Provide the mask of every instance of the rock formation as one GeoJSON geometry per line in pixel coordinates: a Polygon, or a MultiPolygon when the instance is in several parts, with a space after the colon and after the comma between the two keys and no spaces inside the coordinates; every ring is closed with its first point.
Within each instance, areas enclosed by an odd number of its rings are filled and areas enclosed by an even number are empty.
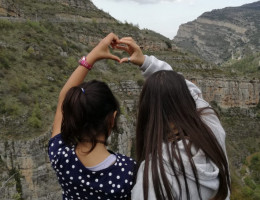
{"type": "MultiPolygon", "coordinates": [[[[58,90],[74,68],[76,58],[96,45],[104,35],[115,30],[118,34],[131,36],[135,38],[144,50],[171,64],[176,69],[183,70],[185,77],[195,83],[201,88],[204,98],[226,114],[224,124],[227,134],[231,164],[238,168],[247,156],[254,152],[258,147],[254,139],[259,137],[259,131],[260,126],[257,120],[260,114],[256,108],[259,104],[260,84],[259,79],[214,75],[199,76],[198,72],[214,70],[214,66],[199,59],[195,56],[178,50],[175,45],[158,34],[145,30],[140,30],[136,27],[128,24],[121,24],[107,14],[97,9],[90,0],[46,0],[32,1],[0,0],[0,25],[6,29],[0,39],[0,135],[6,133],[4,140],[0,139],[0,199],[9,200],[13,199],[36,200],[54,200],[61,199],[61,190],[55,174],[50,165],[47,152],[51,126],[41,135],[34,136],[28,123],[30,116],[37,122],[37,110],[50,115],[54,110],[53,101],[58,94],[58,90]],[[15,79],[4,81],[8,73],[17,75],[16,64],[22,62],[23,78],[21,82],[15,75],[15,79]],[[30,79],[31,68],[35,70],[36,81],[30,79]],[[22,133],[26,137],[19,139],[11,136],[17,135],[21,138],[22,133]],[[13,32],[18,33],[15,37],[10,36],[13,32]],[[20,115],[18,105],[23,108],[20,115]],[[17,52],[16,57],[12,57],[13,52],[17,52]],[[48,100],[42,101],[47,94],[48,100]],[[17,30],[13,23],[21,28],[17,30]],[[40,107],[36,102],[43,102],[40,107]],[[5,96],[11,97],[6,101],[5,96]],[[85,9],[90,9],[86,14],[85,9]],[[44,104],[50,104],[44,108],[44,104]],[[33,8],[43,8],[37,10],[33,8]]],[[[187,48],[200,55],[206,60],[221,63],[232,56],[235,60],[241,57],[248,51],[253,52],[259,50],[259,2],[236,8],[229,8],[222,10],[216,10],[211,13],[206,13],[193,22],[181,26],[175,41],[180,46],[187,48]]],[[[124,80],[120,79],[114,80],[111,74],[120,71],[113,62],[103,62],[95,66],[99,69],[93,70],[90,76],[107,81],[110,87],[120,100],[122,114],[119,121],[119,130],[111,135],[109,148],[129,156],[134,154],[135,122],[139,96],[144,80],[139,76],[140,71],[130,66],[128,71],[121,71],[120,75],[124,75],[124,80]]],[[[41,116],[43,123],[49,123],[49,118],[41,116]]],[[[125,56],[116,51],[116,55],[125,56]]]]}
{"type": "Polygon", "coordinates": [[[187,23],[180,26],[177,35],[174,39],[174,42],[180,47],[187,49],[206,60],[217,64],[221,64],[230,59],[240,59],[250,53],[258,52],[260,49],[260,10],[260,1],[254,3],[245,5],[238,7],[233,7],[215,10],[203,14],[195,20],[187,23]]]}
{"type": "MultiPolygon", "coordinates": [[[[61,198],[61,189],[57,181],[56,176],[50,165],[50,163],[47,155],[48,141],[51,133],[49,132],[41,136],[25,141],[12,141],[0,142],[0,147],[1,163],[4,165],[5,169],[0,175],[2,183],[0,198],[7,200],[12,198],[19,193],[17,193],[17,187],[20,187],[23,198],[29,200],[42,199],[55,200],[61,198]],[[19,175],[19,179],[12,178],[8,181],[7,181],[15,172],[19,175]],[[8,182],[4,185],[3,185],[6,181],[8,182]]],[[[259,81],[237,80],[230,80],[221,78],[217,79],[204,79],[200,77],[187,77],[193,82],[197,84],[202,90],[204,98],[208,101],[213,101],[222,108],[227,109],[231,107],[237,107],[248,108],[254,106],[259,102],[260,85],[259,81]]],[[[110,142],[110,146],[115,150],[126,155],[130,156],[133,149],[133,140],[135,136],[135,120],[138,97],[141,90],[141,88],[136,82],[128,80],[130,81],[122,81],[119,85],[111,84],[110,85],[114,93],[124,96],[130,96],[120,103],[123,109],[119,124],[120,124],[118,133],[113,133],[110,142]]],[[[235,138],[245,137],[246,132],[242,133],[238,136],[238,131],[234,132],[232,137],[236,140],[235,138]]],[[[242,157],[232,158],[235,163],[241,162],[242,157]]]]}

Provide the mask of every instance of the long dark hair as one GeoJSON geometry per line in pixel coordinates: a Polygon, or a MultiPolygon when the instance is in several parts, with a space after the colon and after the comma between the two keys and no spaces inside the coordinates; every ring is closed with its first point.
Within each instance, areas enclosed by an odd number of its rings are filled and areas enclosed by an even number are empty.
{"type": "Polygon", "coordinates": [[[92,143],[92,147],[90,151],[92,151],[98,142],[97,138],[101,135],[105,135],[105,144],[106,142],[111,128],[116,129],[117,127],[117,118],[120,112],[119,108],[119,104],[117,100],[111,91],[106,83],[99,81],[93,80],[89,82],[85,82],[78,86],[71,88],[67,93],[65,98],[63,102],[62,108],[63,116],[61,128],[61,135],[65,143],[69,145],[75,145],[81,142],[86,141],[92,143]],[[114,119],[113,115],[116,110],[117,112],[116,118],[114,119]]]}
{"type": "Polygon", "coordinates": [[[166,153],[169,159],[169,165],[176,179],[181,196],[182,186],[178,175],[182,175],[184,180],[187,198],[190,199],[188,184],[184,165],[177,142],[182,141],[192,170],[195,178],[198,194],[201,200],[200,188],[197,171],[192,157],[191,148],[191,144],[204,152],[206,156],[214,162],[219,169],[219,188],[213,200],[221,200],[227,197],[230,186],[228,163],[225,153],[221,147],[212,131],[201,119],[202,110],[197,110],[195,101],[191,95],[183,76],[173,71],[159,71],[150,76],[146,81],[143,87],[140,97],[136,136],[136,153],[138,164],[145,160],[143,183],[144,199],[148,200],[148,185],[149,167],[151,170],[153,184],[156,199],[175,199],[177,194],[173,194],[172,189],[166,175],[163,156],[163,145],[166,144],[166,153]]]}

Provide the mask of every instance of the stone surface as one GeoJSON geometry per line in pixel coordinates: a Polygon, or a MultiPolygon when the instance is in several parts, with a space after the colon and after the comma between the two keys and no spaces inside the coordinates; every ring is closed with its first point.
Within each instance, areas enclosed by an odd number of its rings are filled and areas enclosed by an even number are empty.
{"type": "MultiPolygon", "coordinates": [[[[2,163],[4,164],[5,168],[0,174],[3,189],[0,194],[0,198],[6,200],[10,199],[18,193],[16,187],[19,183],[13,178],[10,179],[7,184],[3,186],[3,183],[10,178],[9,172],[15,168],[20,175],[20,182],[22,190],[22,198],[30,200],[61,199],[61,189],[59,185],[55,174],[51,167],[47,154],[48,142],[51,133],[47,133],[42,136],[25,141],[0,141],[0,152],[2,163]]],[[[247,109],[256,105],[259,101],[260,86],[259,81],[245,80],[231,80],[220,78],[215,79],[211,78],[204,79],[200,77],[187,77],[193,82],[197,84],[202,90],[204,98],[208,101],[215,101],[217,105],[225,109],[233,107],[238,107],[247,109]]],[[[117,150],[121,153],[130,156],[133,148],[133,140],[135,136],[135,120],[138,98],[141,88],[135,81],[127,80],[129,81],[122,81],[119,85],[113,84],[109,84],[110,88],[122,98],[121,103],[122,114],[119,121],[119,133],[112,133],[117,135],[117,150]]],[[[242,161],[242,156],[231,158],[236,163],[242,161]]],[[[232,130],[228,130],[232,136],[238,134],[232,130]]],[[[243,137],[244,132],[241,132],[239,137],[243,137]]]]}
{"type": "Polygon", "coordinates": [[[217,64],[221,64],[230,59],[234,59],[239,60],[249,53],[259,52],[260,48],[260,10],[260,1],[254,3],[232,8],[233,7],[206,12],[195,20],[182,25],[180,27],[174,41],[177,45],[192,52],[206,60],[217,64]]]}
{"type": "Polygon", "coordinates": [[[213,101],[217,103],[221,108],[230,108],[234,107],[245,108],[255,107],[258,104],[259,100],[260,88],[260,84],[259,80],[248,80],[244,79],[240,80],[223,78],[194,78],[190,77],[189,79],[193,82],[200,87],[203,93],[203,97],[209,102],[213,101]]]}

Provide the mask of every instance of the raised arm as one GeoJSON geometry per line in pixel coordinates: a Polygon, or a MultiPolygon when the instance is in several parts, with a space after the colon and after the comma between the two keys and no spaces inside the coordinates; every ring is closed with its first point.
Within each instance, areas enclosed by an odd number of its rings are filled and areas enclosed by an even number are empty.
{"type": "Polygon", "coordinates": [[[120,61],[121,63],[130,61],[134,64],[139,66],[142,71],[145,78],[147,78],[151,75],[157,71],[164,70],[172,70],[172,67],[167,63],[163,61],[157,59],[156,57],[152,56],[143,55],[142,51],[141,49],[131,37],[126,37],[119,40],[119,44],[122,44],[126,46],[116,45],[116,48],[121,49],[125,51],[129,54],[130,58],[122,58],[120,61]]]}
{"type": "Polygon", "coordinates": [[[111,33],[108,35],[102,40],[99,43],[86,57],[86,61],[89,67],[85,67],[81,65],[78,66],[69,78],[67,82],[65,84],[60,92],[58,102],[56,113],[54,118],[52,134],[51,138],[60,133],[61,129],[62,117],[62,104],[68,90],[73,87],[77,86],[83,82],[86,76],[91,68],[95,63],[97,61],[103,59],[111,59],[115,60],[119,62],[121,60],[116,56],[112,55],[109,50],[109,48],[110,44],[113,48],[114,47],[119,39],[118,38],[115,34],[111,33]]]}
{"type": "MultiPolygon", "coordinates": [[[[128,37],[126,38],[122,38],[118,42],[127,46],[115,46],[118,48],[124,50],[128,53],[130,57],[131,63],[138,65],[142,71],[143,77],[147,78],[154,73],[161,70],[173,70],[171,66],[167,63],[156,58],[157,57],[151,56],[143,55],[142,51],[132,38],[128,37]]],[[[206,109],[201,116],[202,120],[210,127],[224,151],[226,151],[225,144],[225,132],[218,118],[213,110],[209,109],[206,109]]],[[[187,80],[186,79],[186,83],[190,92],[196,103],[197,109],[206,108],[210,107],[209,103],[203,99],[201,90],[193,83],[187,80]]],[[[129,58],[124,58],[119,62],[128,62],[129,58]]]]}

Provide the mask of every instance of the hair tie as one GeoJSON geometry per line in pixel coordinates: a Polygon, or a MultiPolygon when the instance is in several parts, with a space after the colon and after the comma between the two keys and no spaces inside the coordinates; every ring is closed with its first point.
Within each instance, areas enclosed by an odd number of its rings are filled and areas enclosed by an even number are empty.
{"type": "Polygon", "coordinates": [[[85,91],[84,88],[81,88],[82,91],[85,95],[85,91]]]}

